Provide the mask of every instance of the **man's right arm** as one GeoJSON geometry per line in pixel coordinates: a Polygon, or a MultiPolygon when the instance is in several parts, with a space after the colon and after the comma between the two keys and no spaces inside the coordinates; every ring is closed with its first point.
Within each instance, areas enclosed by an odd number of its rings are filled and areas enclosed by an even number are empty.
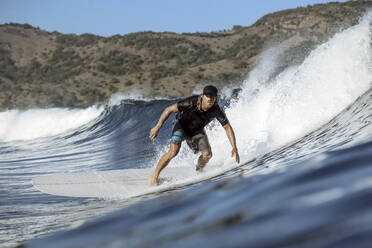
{"type": "Polygon", "coordinates": [[[158,122],[155,127],[152,128],[150,132],[150,139],[154,139],[156,138],[158,134],[160,129],[171,113],[175,113],[179,111],[178,108],[177,103],[167,107],[162,113],[160,117],[158,122]]]}

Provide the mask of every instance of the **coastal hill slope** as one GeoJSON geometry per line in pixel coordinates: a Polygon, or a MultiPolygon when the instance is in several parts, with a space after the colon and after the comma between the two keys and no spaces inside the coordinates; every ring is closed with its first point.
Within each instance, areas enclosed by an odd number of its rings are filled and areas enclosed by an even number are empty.
{"type": "Polygon", "coordinates": [[[372,1],[351,1],[342,3],[335,2],[304,7],[282,11],[266,15],[249,27],[235,26],[230,30],[207,33],[184,33],[180,34],[167,32],[157,33],[150,31],[104,37],[88,34],[79,35],[45,31],[27,24],[18,24],[12,23],[0,25],[0,110],[19,108],[23,109],[37,107],[85,107],[108,100],[114,93],[137,90],[147,97],[157,96],[175,98],[188,96],[196,89],[211,82],[221,88],[225,85],[229,84],[238,86],[254,66],[259,62],[260,54],[270,47],[279,47],[282,54],[281,66],[301,63],[308,53],[316,46],[324,42],[337,32],[358,23],[359,19],[372,5],[372,1]]]}

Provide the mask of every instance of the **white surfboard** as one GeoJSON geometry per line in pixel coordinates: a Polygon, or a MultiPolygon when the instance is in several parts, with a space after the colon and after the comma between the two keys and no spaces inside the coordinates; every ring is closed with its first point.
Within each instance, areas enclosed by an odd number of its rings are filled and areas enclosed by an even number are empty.
{"type": "Polygon", "coordinates": [[[46,175],[33,178],[32,182],[35,188],[45,193],[61,196],[80,197],[116,198],[126,198],[159,191],[163,191],[175,186],[178,182],[190,177],[197,176],[198,172],[192,166],[188,167],[164,168],[159,177],[160,185],[155,187],[149,187],[149,179],[155,168],[133,169],[102,171],[97,171],[77,173],[66,173],[46,175]]]}

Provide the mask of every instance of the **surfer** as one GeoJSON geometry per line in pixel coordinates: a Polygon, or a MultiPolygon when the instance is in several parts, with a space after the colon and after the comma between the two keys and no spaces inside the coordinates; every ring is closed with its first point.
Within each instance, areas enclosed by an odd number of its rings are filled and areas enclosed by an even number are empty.
{"type": "Polygon", "coordinates": [[[232,157],[235,157],[236,162],[240,163],[239,153],[236,145],[236,141],[234,132],[225,113],[219,105],[217,95],[218,91],[216,87],[209,85],[204,88],[201,95],[192,96],[182,100],[175,104],[169,106],[163,111],[157,124],[150,130],[150,139],[155,139],[157,136],[163,124],[172,113],[177,113],[173,126],[170,147],[167,153],[164,154],[160,159],[155,170],[150,178],[150,185],[153,186],[158,185],[158,178],[160,173],[178,153],[182,143],[185,139],[190,148],[196,153],[201,152],[196,166],[196,170],[202,172],[204,167],[212,157],[212,153],[208,138],[203,128],[215,118],[218,120],[225,130],[232,147],[232,157]]]}

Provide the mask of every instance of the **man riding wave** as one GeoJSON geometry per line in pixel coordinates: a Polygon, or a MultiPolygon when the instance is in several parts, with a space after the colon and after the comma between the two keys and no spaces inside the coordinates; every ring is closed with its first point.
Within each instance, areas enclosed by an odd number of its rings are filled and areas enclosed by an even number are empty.
{"type": "Polygon", "coordinates": [[[218,91],[216,87],[209,85],[204,88],[201,95],[192,96],[182,100],[166,108],[162,113],[156,126],[151,129],[149,139],[155,139],[159,133],[160,129],[171,113],[177,113],[177,115],[173,127],[169,151],[161,157],[154,172],[150,178],[150,186],[158,185],[158,178],[160,173],[178,153],[182,143],[185,139],[190,148],[196,153],[201,152],[196,167],[196,171],[202,171],[212,156],[212,152],[204,127],[215,118],[218,120],[225,130],[232,147],[232,155],[239,164],[240,160],[239,155],[236,145],[236,141],[234,132],[225,113],[219,105],[217,95],[218,91]]]}

